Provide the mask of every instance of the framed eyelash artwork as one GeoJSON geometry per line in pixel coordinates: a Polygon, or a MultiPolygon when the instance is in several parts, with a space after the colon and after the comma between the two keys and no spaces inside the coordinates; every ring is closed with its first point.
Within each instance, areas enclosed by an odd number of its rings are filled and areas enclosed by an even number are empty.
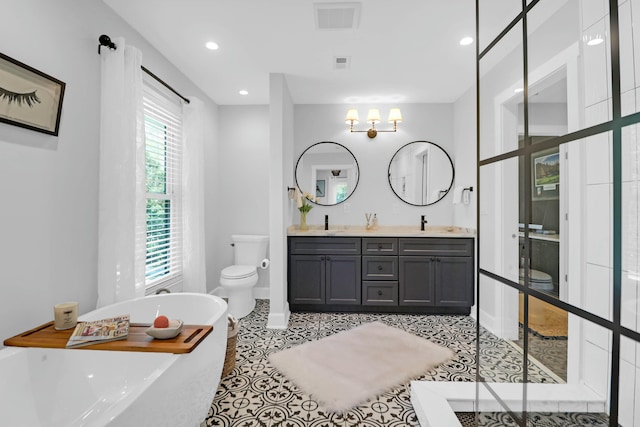
{"type": "Polygon", "coordinates": [[[9,124],[56,136],[58,135],[63,100],[65,89],[65,83],[57,79],[5,55],[0,52],[0,121],[9,124]]]}

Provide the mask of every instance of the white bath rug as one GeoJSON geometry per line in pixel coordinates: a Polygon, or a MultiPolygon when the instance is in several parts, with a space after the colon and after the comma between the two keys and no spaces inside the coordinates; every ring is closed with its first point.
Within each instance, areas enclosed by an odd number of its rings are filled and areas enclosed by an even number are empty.
{"type": "Polygon", "coordinates": [[[417,336],[379,322],[372,322],[319,340],[310,342],[273,354],[269,358],[270,363],[304,392],[310,395],[326,409],[335,412],[344,412],[361,403],[425,373],[434,367],[454,357],[454,352],[417,336]]]}

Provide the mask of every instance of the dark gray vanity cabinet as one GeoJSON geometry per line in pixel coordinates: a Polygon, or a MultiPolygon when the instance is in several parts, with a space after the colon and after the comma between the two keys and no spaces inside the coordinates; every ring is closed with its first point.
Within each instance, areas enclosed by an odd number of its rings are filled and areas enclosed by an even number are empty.
{"type": "Polygon", "coordinates": [[[343,305],[361,305],[361,253],[360,238],[306,237],[301,238],[289,238],[289,304],[294,305],[324,305],[328,304],[343,305]]]}
{"type": "Polygon", "coordinates": [[[456,307],[469,308],[474,304],[473,279],[473,239],[467,238],[399,238],[399,304],[405,306],[456,307]]]}
{"type": "Polygon", "coordinates": [[[450,313],[467,314],[474,303],[473,285],[474,281],[474,238],[461,238],[333,237],[292,237],[288,239],[289,251],[288,290],[290,309],[295,310],[407,312],[426,313],[450,313]]]}

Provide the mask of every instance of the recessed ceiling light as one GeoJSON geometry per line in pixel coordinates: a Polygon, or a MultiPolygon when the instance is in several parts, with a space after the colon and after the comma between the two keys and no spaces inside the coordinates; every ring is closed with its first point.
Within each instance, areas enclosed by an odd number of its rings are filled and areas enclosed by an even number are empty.
{"type": "Polygon", "coordinates": [[[604,40],[601,38],[596,36],[596,38],[594,38],[588,41],[587,44],[587,45],[592,46],[598,45],[602,43],[603,43],[604,40]]]}
{"type": "Polygon", "coordinates": [[[207,42],[205,46],[209,49],[212,50],[216,50],[220,47],[219,46],[217,43],[210,41],[211,42],[207,42]]]}
{"type": "Polygon", "coordinates": [[[460,40],[459,44],[463,46],[469,45],[473,43],[473,38],[471,37],[465,37],[460,40]]]}
{"type": "Polygon", "coordinates": [[[522,92],[525,90],[522,88],[517,88],[513,90],[515,91],[513,92],[518,93],[522,92]]]}
{"type": "Polygon", "coordinates": [[[246,90],[240,90],[239,93],[241,95],[248,95],[248,91],[246,90]]]}

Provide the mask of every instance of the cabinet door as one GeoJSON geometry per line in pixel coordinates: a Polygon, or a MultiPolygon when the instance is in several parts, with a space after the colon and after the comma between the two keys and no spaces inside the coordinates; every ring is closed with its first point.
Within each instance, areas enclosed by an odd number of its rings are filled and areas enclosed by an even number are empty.
{"type": "Polygon", "coordinates": [[[399,256],[399,304],[407,306],[435,306],[434,274],[435,257],[419,256],[399,256]]]}
{"type": "Polygon", "coordinates": [[[346,256],[326,255],[326,304],[361,305],[361,256],[346,256]]]}
{"type": "Polygon", "coordinates": [[[291,304],[325,304],[325,256],[321,255],[295,255],[290,257],[290,287],[289,292],[291,304]]]}
{"type": "Polygon", "coordinates": [[[435,277],[436,289],[436,305],[446,307],[468,307],[472,306],[474,302],[473,285],[473,257],[436,257],[435,277]]]}

